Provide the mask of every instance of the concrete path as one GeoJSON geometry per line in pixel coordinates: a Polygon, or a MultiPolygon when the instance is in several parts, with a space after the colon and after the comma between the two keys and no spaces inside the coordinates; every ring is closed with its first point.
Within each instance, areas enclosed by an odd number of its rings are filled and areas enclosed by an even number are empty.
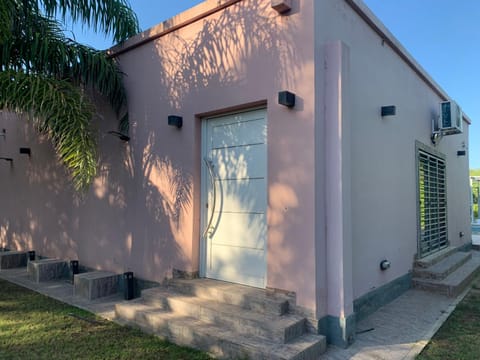
{"type": "Polygon", "coordinates": [[[421,351],[466,294],[468,290],[455,299],[419,290],[411,289],[390,303],[380,309],[357,324],[357,338],[354,344],[347,349],[340,349],[330,346],[322,358],[336,360],[352,359],[357,360],[372,359],[399,360],[414,359],[421,351]]]}
{"type": "MultiPolygon", "coordinates": [[[[465,296],[466,292],[455,299],[414,289],[408,291],[392,302],[358,323],[357,330],[357,341],[347,349],[341,349],[330,346],[321,359],[343,360],[350,359],[358,360],[377,359],[393,360],[413,359],[423,348],[453,310],[460,300],[465,296]]],[[[0,270],[0,278],[36,291],[45,295],[89,311],[110,320],[114,320],[114,304],[123,301],[123,297],[119,294],[90,301],[74,296],[72,283],[65,281],[46,282],[37,284],[29,280],[25,268],[0,270]]]]}
{"type": "Polygon", "coordinates": [[[91,312],[109,320],[113,320],[115,315],[114,312],[114,305],[119,302],[124,301],[122,294],[119,293],[111,296],[105,297],[90,301],[86,299],[77,296],[73,296],[73,284],[67,280],[57,281],[52,281],[36,283],[29,279],[26,268],[20,268],[16,269],[0,270],[0,278],[35,291],[58,300],[91,312]]]}

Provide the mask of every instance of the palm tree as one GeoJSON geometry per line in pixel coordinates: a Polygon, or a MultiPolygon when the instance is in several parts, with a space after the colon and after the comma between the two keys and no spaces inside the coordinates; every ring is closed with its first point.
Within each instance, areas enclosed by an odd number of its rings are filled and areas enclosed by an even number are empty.
{"type": "Polygon", "coordinates": [[[108,57],[106,53],[78,43],[66,36],[63,30],[66,20],[85,24],[97,32],[112,36],[115,42],[121,42],[139,31],[138,20],[126,0],[0,0],[0,108],[25,114],[33,121],[37,129],[50,138],[60,159],[70,171],[74,187],[78,190],[86,189],[92,181],[96,173],[97,161],[95,133],[92,126],[92,117],[95,110],[87,95],[92,89],[108,98],[119,119],[119,131],[128,132],[128,116],[126,104],[126,95],[122,81],[122,76],[114,59],[108,57]]]}

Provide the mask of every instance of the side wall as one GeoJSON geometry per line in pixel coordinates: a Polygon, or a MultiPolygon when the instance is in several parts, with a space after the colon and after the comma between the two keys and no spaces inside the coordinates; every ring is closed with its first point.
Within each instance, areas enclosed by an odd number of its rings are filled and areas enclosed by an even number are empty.
{"type": "MultiPolygon", "coordinates": [[[[436,147],[430,141],[432,117],[438,116],[438,105],[443,99],[427,85],[353,9],[346,1],[326,0],[316,4],[315,51],[317,64],[323,64],[327,44],[333,41],[341,41],[349,50],[349,69],[348,96],[340,106],[348,109],[348,121],[351,127],[351,153],[345,155],[351,157],[351,228],[353,247],[353,295],[355,299],[410,272],[417,252],[417,191],[415,142],[418,141],[445,155],[447,167],[448,215],[449,240],[452,246],[458,246],[470,240],[468,172],[468,157],[457,157],[457,150],[468,149],[468,126],[464,122],[464,134],[444,137],[436,147]],[[396,105],[396,116],[380,117],[380,107],[386,105],[396,105]],[[378,266],[383,258],[391,261],[391,269],[381,272],[378,266]],[[462,238],[458,235],[461,231],[466,235],[462,238]]],[[[317,71],[316,82],[317,101],[324,106],[330,89],[323,89],[325,76],[317,71]]],[[[321,114],[317,112],[317,122],[323,122],[321,114]]]]}

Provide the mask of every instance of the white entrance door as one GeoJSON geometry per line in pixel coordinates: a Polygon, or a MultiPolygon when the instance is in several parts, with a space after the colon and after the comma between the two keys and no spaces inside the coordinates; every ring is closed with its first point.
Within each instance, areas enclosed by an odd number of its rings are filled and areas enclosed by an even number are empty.
{"type": "Polygon", "coordinates": [[[202,207],[203,241],[205,252],[203,268],[206,277],[259,287],[265,287],[266,263],[266,245],[267,231],[266,218],[267,196],[266,191],[267,159],[266,150],[267,128],[266,110],[265,109],[206,119],[203,126],[203,157],[202,161],[203,185],[202,207]]]}

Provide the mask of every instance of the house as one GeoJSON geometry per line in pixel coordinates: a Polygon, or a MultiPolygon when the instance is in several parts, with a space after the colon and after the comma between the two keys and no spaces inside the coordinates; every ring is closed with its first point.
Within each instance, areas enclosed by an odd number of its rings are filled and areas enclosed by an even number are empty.
{"type": "Polygon", "coordinates": [[[128,143],[106,134],[116,126],[113,112],[98,98],[100,172],[87,196],[79,200],[70,189],[63,169],[54,160],[52,149],[27,126],[19,125],[15,115],[4,114],[0,124],[6,129],[6,139],[0,139],[0,151],[15,154],[20,143],[32,148],[31,159],[19,158],[13,169],[1,165],[0,246],[35,250],[47,256],[79,259],[84,266],[118,272],[133,271],[138,278],[159,283],[170,277],[209,278],[274,291],[295,293],[297,307],[305,313],[313,330],[325,335],[331,343],[346,346],[355,338],[355,321],[409,289],[415,262],[452,254],[452,250],[468,250],[471,243],[468,161],[468,116],[461,114],[447,95],[360,0],[221,0],[209,0],[110,49],[125,74],[131,123],[128,143]],[[441,112],[441,102],[451,109],[441,112]],[[445,116],[452,124],[441,123],[445,116]]]}

